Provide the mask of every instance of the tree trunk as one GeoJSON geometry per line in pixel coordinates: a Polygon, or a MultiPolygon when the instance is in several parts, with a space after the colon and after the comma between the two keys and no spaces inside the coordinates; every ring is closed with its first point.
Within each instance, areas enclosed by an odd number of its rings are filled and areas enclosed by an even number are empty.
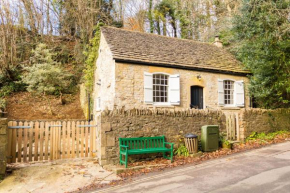
{"type": "Polygon", "coordinates": [[[162,18],[163,28],[163,36],[167,36],[167,22],[165,17],[163,20],[162,18]]]}
{"type": "Polygon", "coordinates": [[[154,31],[154,24],[152,12],[153,6],[153,0],[149,0],[149,8],[148,15],[150,26],[150,33],[153,33],[154,31]]]}

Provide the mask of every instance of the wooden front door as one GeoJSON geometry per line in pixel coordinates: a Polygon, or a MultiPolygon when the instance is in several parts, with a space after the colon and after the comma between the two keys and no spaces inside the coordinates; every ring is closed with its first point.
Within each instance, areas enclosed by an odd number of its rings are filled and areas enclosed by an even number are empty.
{"type": "Polygon", "coordinates": [[[191,101],[190,108],[201,109],[203,109],[203,88],[198,86],[191,86],[191,101]]]}

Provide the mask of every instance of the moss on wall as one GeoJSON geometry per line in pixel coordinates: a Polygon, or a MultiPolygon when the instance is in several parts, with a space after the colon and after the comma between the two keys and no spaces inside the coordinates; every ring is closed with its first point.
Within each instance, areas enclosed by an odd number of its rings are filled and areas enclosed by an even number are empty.
{"type": "Polygon", "coordinates": [[[263,132],[267,133],[276,131],[281,130],[290,130],[290,109],[277,109],[273,110],[257,109],[244,109],[241,113],[241,118],[243,123],[243,127],[245,135],[245,137],[249,136],[252,132],[256,132],[260,133],[263,132]]]}

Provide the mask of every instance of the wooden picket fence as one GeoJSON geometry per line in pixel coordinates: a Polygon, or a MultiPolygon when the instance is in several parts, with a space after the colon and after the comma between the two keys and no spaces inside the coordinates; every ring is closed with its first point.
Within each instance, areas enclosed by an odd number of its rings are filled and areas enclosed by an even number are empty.
{"type": "Polygon", "coordinates": [[[96,133],[96,126],[94,122],[82,121],[9,121],[8,126],[8,152],[7,150],[8,163],[25,162],[70,158],[94,156],[96,133]]]}

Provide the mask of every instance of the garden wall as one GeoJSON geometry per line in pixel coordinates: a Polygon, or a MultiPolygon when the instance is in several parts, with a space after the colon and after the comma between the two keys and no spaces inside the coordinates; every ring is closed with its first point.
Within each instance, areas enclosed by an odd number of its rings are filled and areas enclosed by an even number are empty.
{"type": "Polygon", "coordinates": [[[0,119],[0,179],[4,177],[6,169],[6,154],[8,138],[7,125],[8,127],[7,120],[8,119],[0,119]]]}
{"type": "Polygon", "coordinates": [[[186,110],[182,111],[168,110],[162,110],[158,109],[152,110],[147,109],[143,110],[134,109],[130,110],[121,110],[105,111],[98,117],[97,148],[97,154],[101,165],[111,164],[115,164],[119,162],[119,143],[118,139],[121,137],[145,137],[165,135],[167,142],[173,142],[177,146],[180,138],[188,133],[192,133],[200,135],[202,125],[219,125],[221,130],[225,131],[225,117],[221,111],[197,110],[186,110]]]}
{"type": "Polygon", "coordinates": [[[240,130],[244,132],[244,138],[248,137],[252,132],[256,132],[260,133],[263,132],[267,133],[276,131],[281,130],[290,130],[290,109],[278,109],[274,110],[256,109],[242,109],[240,113],[239,120],[240,118],[240,130]]]}

